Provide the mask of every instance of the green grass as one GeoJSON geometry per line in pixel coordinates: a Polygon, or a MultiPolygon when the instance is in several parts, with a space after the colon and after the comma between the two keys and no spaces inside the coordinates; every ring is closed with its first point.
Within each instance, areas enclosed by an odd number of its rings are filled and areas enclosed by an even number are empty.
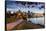
{"type": "Polygon", "coordinates": [[[15,22],[15,18],[14,17],[12,18],[6,18],[6,23],[8,23],[15,22]]]}

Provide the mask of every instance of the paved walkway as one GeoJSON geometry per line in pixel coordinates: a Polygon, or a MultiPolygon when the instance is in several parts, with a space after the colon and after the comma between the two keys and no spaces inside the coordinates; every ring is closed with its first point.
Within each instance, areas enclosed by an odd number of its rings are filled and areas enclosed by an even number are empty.
{"type": "Polygon", "coordinates": [[[9,30],[13,28],[19,24],[24,20],[22,19],[21,19],[17,21],[12,23],[8,23],[7,26],[7,30],[9,30]]]}

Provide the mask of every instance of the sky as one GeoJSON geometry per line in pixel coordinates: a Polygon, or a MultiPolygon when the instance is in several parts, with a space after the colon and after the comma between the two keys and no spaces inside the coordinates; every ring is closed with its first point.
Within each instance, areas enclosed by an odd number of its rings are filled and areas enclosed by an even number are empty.
{"type": "Polygon", "coordinates": [[[15,12],[19,10],[21,10],[23,13],[23,11],[26,12],[31,11],[29,12],[40,13],[44,13],[45,8],[45,4],[42,2],[38,3],[40,2],[28,2],[16,1],[6,1],[6,7],[7,11],[15,12]]]}

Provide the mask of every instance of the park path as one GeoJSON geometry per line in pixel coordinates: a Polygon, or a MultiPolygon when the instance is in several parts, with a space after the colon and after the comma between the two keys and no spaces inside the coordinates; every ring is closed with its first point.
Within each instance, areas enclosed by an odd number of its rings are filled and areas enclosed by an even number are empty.
{"type": "Polygon", "coordinates": [[[17,21],[12,23],[8,23],[7,26],[7,30],[11,30],[12,29],[19,24],[22,23],[23,19],[21,19],[17,21]]]}

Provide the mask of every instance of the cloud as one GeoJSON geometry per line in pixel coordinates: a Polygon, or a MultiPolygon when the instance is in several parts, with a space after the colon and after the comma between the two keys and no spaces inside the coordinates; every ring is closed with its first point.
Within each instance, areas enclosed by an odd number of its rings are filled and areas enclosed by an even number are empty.
{"type": "Polygon", "coordinates": [[[18,4],[13,1],[14,2],[9,2],[8,0],[7,5],[7,11],[15,11],[15,12],[19,10],[23,11],[21,12],[25,11],[23,12],[28,12],[28,9],[30,12],[39,13],[43,13],[44,12],[44,8],[42,8],[40,7],[45,5],[43,4],[42,4],[34,5],[36,4],[28,5],[29,4],[25,5],[25,6],[20,3],[18,4]],[[29,8],[28,7],[29,5],[29,8]],[[33,6],[35,7],[32,7],[33,6]],[[40,8],[42,9],[39,9],[40,8]]]}

